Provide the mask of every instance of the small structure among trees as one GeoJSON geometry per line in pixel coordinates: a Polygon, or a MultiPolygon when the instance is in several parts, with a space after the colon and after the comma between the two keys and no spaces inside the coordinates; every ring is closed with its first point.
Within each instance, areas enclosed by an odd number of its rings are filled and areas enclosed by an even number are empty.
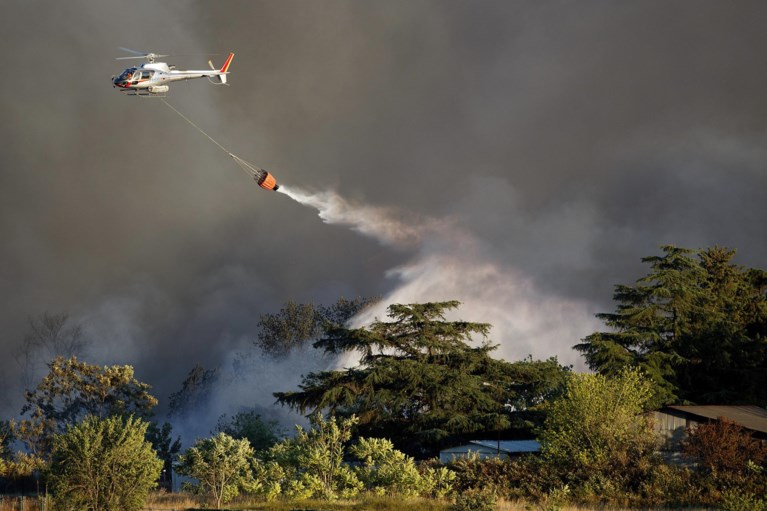
{"type": "Polygon", "coordinates": [[[474,440],[467,443],[442,449],[439,454],[439,459],[441,463],[449,463],[457,459],[475,456],[481,459],[493,458],[506,459],[523,454],[540,452],[541,446],[537,440],[474,440]]]}
{"type": "Polygon", "coordinates": [[[756,406],[724,406],[714,405],[692,406],[676,406],[672,405],[661,408],[653,414],[655,429],[666,442],[665,449],[669,451],[679,451],[682,443],[690,430],[695,428],[702,424],[707,424],[718,421],[728,421],[742,428],[755,438],[767,441],[767,410],[756,406]]]}
{"type": "Polygon", "coordinates": [[[563,388],[569,369],[558,364],[555,358],[544,361],[526,360],[512,364],[489,356],[497,348],[485,339],[490,329],[489,324],[446,320],[445,314],[461,304],[457,301],[390,306],[387,311],[391,321],[376,320],[368,329],[331,328],[314,346],[334,355],[357,351],[360,355],[359,365],[345,370],[313,372],[304,377],[300,391],[280,392],[274,394],[279,402],[303,413],[325,410],[343,417],[356,416],[360,419],[355,431],[360,435],[392,439],[396,447],[414,456],[425,457],[436,455],[440,447],[478,432],[498,432],[514,428],[528,430],[541,421],[539,405],[563,388]],[[482,339],[480,346],[470,346],[476,337],[482,339]]]}

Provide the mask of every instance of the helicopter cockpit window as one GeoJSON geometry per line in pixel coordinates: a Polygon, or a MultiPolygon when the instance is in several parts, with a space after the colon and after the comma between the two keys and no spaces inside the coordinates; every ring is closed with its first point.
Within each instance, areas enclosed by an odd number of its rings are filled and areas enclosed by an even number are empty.
{"type": "Polygon", "coordinates": [[[147,70],[143,70],[145,71],[142,71],[142,74],[141,78],[144,79],[149,79],[152,75],[153,74],[152,71],[147,70]]]}
{"type": "Polygon", "coordinates": [[[129,68],[124,71],[119,77],[120,80],[130,80],[132,76],[135,71],[135,68],[129,68]]]}

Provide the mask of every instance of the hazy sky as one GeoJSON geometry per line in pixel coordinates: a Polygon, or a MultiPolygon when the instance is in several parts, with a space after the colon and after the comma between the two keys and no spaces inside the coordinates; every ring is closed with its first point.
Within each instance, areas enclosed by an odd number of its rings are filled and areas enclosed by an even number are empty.
{"type": "MultiPolygon", "coordinates": [[[[557,355],[563,363],[582,364],[570,347],[598,327],[593,313],[612,309],[612,285],[633,282],[647,271],[640,261],[666,243],[695,248],[723,245],[738,248],[738,263],[765,268],[767,203],[767,74],[765,67],[767,4],[761,1],[334,1],[8,1],[0,7],[3,78],[0,82],[0,334],[6,356],[0,359],[0,409],[16,414],[21,396],[14,353],[28,329],[28,318],[66,311],[88,331],[90,362],[130,364],[164,401],[195,363],[224,368],[255,334],[259,314],[276,311],[286,301],[328,303],[342,297],[382,295],[385,303],[460,299],[459,317],[494,324],[491,336],[504,359],[557,355]],[[283,194],[262,191],[218,148],[157,100],[125,97],[109,83],[130,61],[116,61],[121,46],[172,55],[165,60],[182,68],[204,68],[209,57],[220,65],[228,51],[235,51],[228,88],[201,80],[174,85],[167,99],[236,155],[272,171],[280,183],[341,201],[346,217],[326,219],[283,194]],[[384,220],[407,234],[406,239],[370,227],[384,220]]],[[[246,406],[255,393],[267,405],[272,391],[289,390],[315,360],[307,355],[298,366],[260,361],[262,377],[231,406],[246,406]]],[[[361,325],[382,310],[356,320],[361,325]]]]}

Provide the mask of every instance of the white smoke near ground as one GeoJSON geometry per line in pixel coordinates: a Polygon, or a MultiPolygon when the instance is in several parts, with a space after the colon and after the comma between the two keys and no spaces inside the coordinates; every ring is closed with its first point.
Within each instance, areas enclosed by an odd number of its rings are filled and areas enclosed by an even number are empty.
{"type": "MultiPolygon", "coordinates": [[[[367,309],[349,322],[352,327],[364,327],[376,319],[386,320],[386,306],[395,303],[416,303],[457,300],[463,304],[450,315],[451,319],[461,319],[492,324],[491,341],[499,345],[498,356],[508,360],[518,360],[526,357],[545,358],[555,355],[562,364],[577,365],[581,363],[572,346],[585,335],[595,330],[597,326],[592,305],[581,301],[548,295],[536,287],[532,279],[513,267],[497,260],[485,243],[461,227],[457,220],[422,219],[416,222],[403,220],[404,215],[392,210],[355,204],[346,200],[333,191],[312,193],[297,189],[282,187],[280,191],[303,205],[314,208],[325,223],[344,225],[385,245],[395,247],[406,245],[417,247],[412,260],[388,271],[386,277],[395,280],[393,287],[376,306],[367,309]]],[[[351,357],[343,362],[354,364],[351,357]]]]}

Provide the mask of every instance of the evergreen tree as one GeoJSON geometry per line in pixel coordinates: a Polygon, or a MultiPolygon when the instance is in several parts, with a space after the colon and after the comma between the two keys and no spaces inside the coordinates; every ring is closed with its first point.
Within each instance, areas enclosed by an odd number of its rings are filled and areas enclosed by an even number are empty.
{"type": "Polygon", "coordinates": [[[583,353],[591,369],[607,375],[615,375],[627,366],[641,367],[659,389],[654,405],[678,402],[713,403],[722,402],[767,405],[767,271],[743,268],[733,264],[734,250],[717,247],[700,251],[664,246],[662,256],[645,257],[642,261],[650,264],[651,272],[633,286],[617,285],[613,297],[617,304],[616,312],[596,315],[612,330],[589,335],[574,348],[583,353]]]}
{"type": "Polygon", "coordinates": [[[497,347],[485,341],[475,348],[469,345],[475,336],[486,338],[490,328],[488,324],[445,320],[445,312],[459,307],[458,301],[388,306],[390,322],[376,321],[368,328],[351,329],[333,328],[315,346],[335,355],[356,351],[361,354],[359,366],[344,370],[309,373],[303,380],[300,391],[275,393],[279,402],[302,412],[324,410],[344,416],[356,415],[359,419],[358,431],[360,435],[392,439],[401,450],[418,455],[431,454],[449,438],[481,432],[498,432],[512,427],[512,412],[531,409],[562,385],[566,371],[553,360],[538,363],[530,361],[513,364],[491,358],[490,353],[497,347]]]}

